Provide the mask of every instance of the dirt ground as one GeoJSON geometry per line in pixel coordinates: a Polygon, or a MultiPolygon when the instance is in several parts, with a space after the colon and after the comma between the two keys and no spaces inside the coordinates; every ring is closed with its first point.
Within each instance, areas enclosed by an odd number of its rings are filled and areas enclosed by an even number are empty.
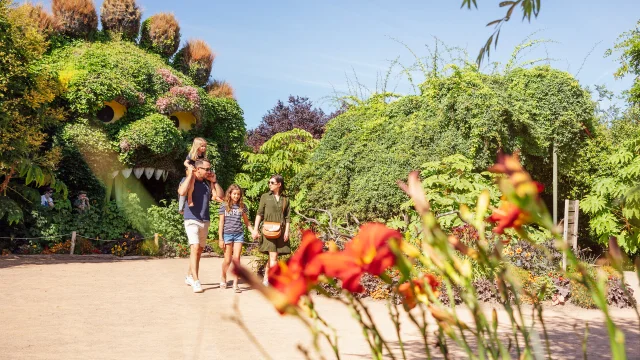
{"type": "MultiPolygon", "coordinates": [[[[311,337],[298,319],[279,316],[259,293],[242,284],[243,292],[239,294],[219,288],[221,258],[204,256],[201,265],[201,278],[205,292],[195,295],[184,283],[187,259],[117,258],[109,256],[35,256],[9,256],[0,258],[0,359],[252,359],[304,359],[297,345],[312,350],[311,337]],[[234,302],[238,305],[244,323],[263,349],[264,354],[242,328],[228,318],[234,314],[234,302]]],[[[607,333],[598,311],[580,309],[569,305],[544,310],[553,356],[557,359],[580,359],[585,322],[589,322],[588,354],[591,359],[610,359],[607,333]]],[[[338,331],[341,359],[371,359],[360,329],[347,310],[332,300],[315,297],[319,311],[338,331]]],[[[625,333],[628,359],[640,359],[640,325],[633,310],[613,309],[612,314],[625,333]]],[[[401,330],[406,356],[410,359],[424,358],[424,348],[417,329],[405,320],[401,330]]],[[[386,339],[397,339],[384,302],[368,301],[369,306],[386,339]]],[[[399,342],[391,341],[394,353],[400,358],[399,342]]],[[[327,346],[323,344],[326,359],[335,358],[327,346]]],[[[508,323],[506,315],[499,312],[500,324],[508,323]]],[[[455,352],[451,358],[464,358],[455,352]]]]}

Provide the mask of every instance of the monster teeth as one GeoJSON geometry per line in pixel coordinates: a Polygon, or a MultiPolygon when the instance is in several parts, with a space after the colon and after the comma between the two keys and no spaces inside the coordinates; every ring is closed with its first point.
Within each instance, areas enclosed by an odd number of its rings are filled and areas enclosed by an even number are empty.
{"type": "Polygon", "coordinates": [[[151,178],[153,175],[155,169],[151,167],[148,167],[144,168],[144,173],[147,178],[147,179],[151,179],[151,178]]]}
{"type": "Polygon", "coordinates": [[[114,178],[118,175],[119,171],[115,170],[117,171],[113,171],[111,175],[112,175],[112,178],[114,178]]]}
{"type": "Polygon", "coordinates": [[[164,172],[164,170],[160,169],[155,169],[154,176],[156,180],[159,180],[162,176],[164,172]]]}
{"type": "Polygon", "coordinates": [[[137,179],[141,179],[140,178],[144,171],[144,168],[135,168],[133,171],[134,174],[137,179]]]}
{"type": "Polygon", "coordinates": [[[129,168],[121,170],[122,173],[125,178],[129,178],[130,174],[131,176],[132,168],[129,168]]]}
{"type": "Polygon", "coordinates": [[[162,175],[163,182],[166,182],[168,175],[168,170],[165,170],[162,175]]]}

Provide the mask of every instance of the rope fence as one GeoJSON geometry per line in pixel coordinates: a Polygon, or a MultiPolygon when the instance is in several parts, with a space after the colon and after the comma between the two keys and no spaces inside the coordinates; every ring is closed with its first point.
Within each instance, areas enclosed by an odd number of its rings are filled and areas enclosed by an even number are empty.
{"type": "MultiPolygon", "coordinates": [[[[77,233],[78,232],[74,231],[69,234],[64,234],[48,236],[38,237],[19,238],[15,237],[0,237],[0,239],[21,240],[31,240],[48,239],[52,239],[64,237],[69,236],[71,237],[70,254],[71,255],[75,254],[74,253],[76,242],[76,238],[79,237],[88,240],[96,241],[101,242],[115,242],[122,241],[122,239],[100,239],[88,237],[77,233]]],[[[159,234],[155,233],[153,237],[156,246],[159,246],[159,234]]],[[[133,238],[126,241],[134,240],[137,241],[141,241],[151,239],[151,236],[146,238],[137,239],[133,238]]]]}
{"type": "MultiPolygon", "coordinates": [[[[74,253],[76,242],[76,238],[79,237],[88,240],[96,241],[101,242],[113,242],[122,241],[122,239],[100,239],[88,237],[77,233],[76,231],[71,232],[73,233],[65,234],[55,235],[39,237],[26,237],[22,238],[12,237],[0,237],[0,239],[21,240],[31,240],[48,239],[52,239],[64,237],[69,236],[71,237],[70,254],[71,255],[75,254],[74,253]]],[[[159,246],[159,234],[155,232],[153,238],[156,246],[159,246]]],[[[259,242],[255,241],[251,242],[244,242],[244,245],[249,246],[259,245],[259,242]]],[[[134,239],[124,239],[128,241],[131,240],[139,241],[148,240],[153,237],[147,237],[146,238],[134,239]]]]}

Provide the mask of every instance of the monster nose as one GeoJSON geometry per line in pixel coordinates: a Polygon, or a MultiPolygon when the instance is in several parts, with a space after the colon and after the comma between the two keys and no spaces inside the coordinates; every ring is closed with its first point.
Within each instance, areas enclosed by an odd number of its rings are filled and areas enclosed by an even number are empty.
{"type": "Polygon", "coordinates": [[[120,130],[118,137],[122,154],[129,163],[136,163],[145,158],[169,155],[180,148],[182,137],[180,130],[176,128],[171,120],[165,116],[158,114],[153,114],[127,125],[120,130]]]}

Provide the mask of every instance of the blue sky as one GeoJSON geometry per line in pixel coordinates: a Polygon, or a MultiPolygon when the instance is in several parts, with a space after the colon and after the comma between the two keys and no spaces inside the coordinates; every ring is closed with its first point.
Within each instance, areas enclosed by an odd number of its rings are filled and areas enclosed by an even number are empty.
{"type": "MultiPolygon", "coordinates": [[[[472,61],[491,33],[492,29],[484,27],[488,22],[502,17],[506,11],[498,7],[499,0],[477,0],[479,9],[460,9],[461,0],[384,1],[380,0],[266,1],[138,0],[144,19],[158,12],[173,12],[180,23],[183,42],[192,38],[201,38],[208,42],[217,54],[212,73],[214,78],[228,81],[235,89],[237,98],[245,113],[247,128],[255,128],[265,113],[280,99],[285,100],[290,94],[309,97],[326,111],[332,111],[331,97],[335,91],[348,92],[348,82],[356,79],[371,90],[376,89],[376,80],[387,73],[390,62],[399,57],[399,61],[408,67],[414,62],[412,54],[394,38],[404,43],[421,57],[429,54],[425,45],[434,46],[434,35],[448,45],[466,48],[472,61]]],[[[527,55],[523,59],[552,58],[551,65],[576,75],[583,85],[603,84],[617,92],[629,88],[632,79],[614,80],[613,73],[617,67],[616,56],[603,58],[605,50],[611,47],[621,33],[632,29],[640,18],[640,3],[636,0],[563,0],[543,0],[540,16],[529,24],[516,16],[503,27],[498,50],[492,50],[491,61],[506,62],[517,44],[537,30],[535,38],[554,40],[527,55]]],[[[392,76],[388,89],[403,93],[411,92],[406,79],[392,76]]],[[[103,1],[95,1],[97,10],[103,1]]]]}

